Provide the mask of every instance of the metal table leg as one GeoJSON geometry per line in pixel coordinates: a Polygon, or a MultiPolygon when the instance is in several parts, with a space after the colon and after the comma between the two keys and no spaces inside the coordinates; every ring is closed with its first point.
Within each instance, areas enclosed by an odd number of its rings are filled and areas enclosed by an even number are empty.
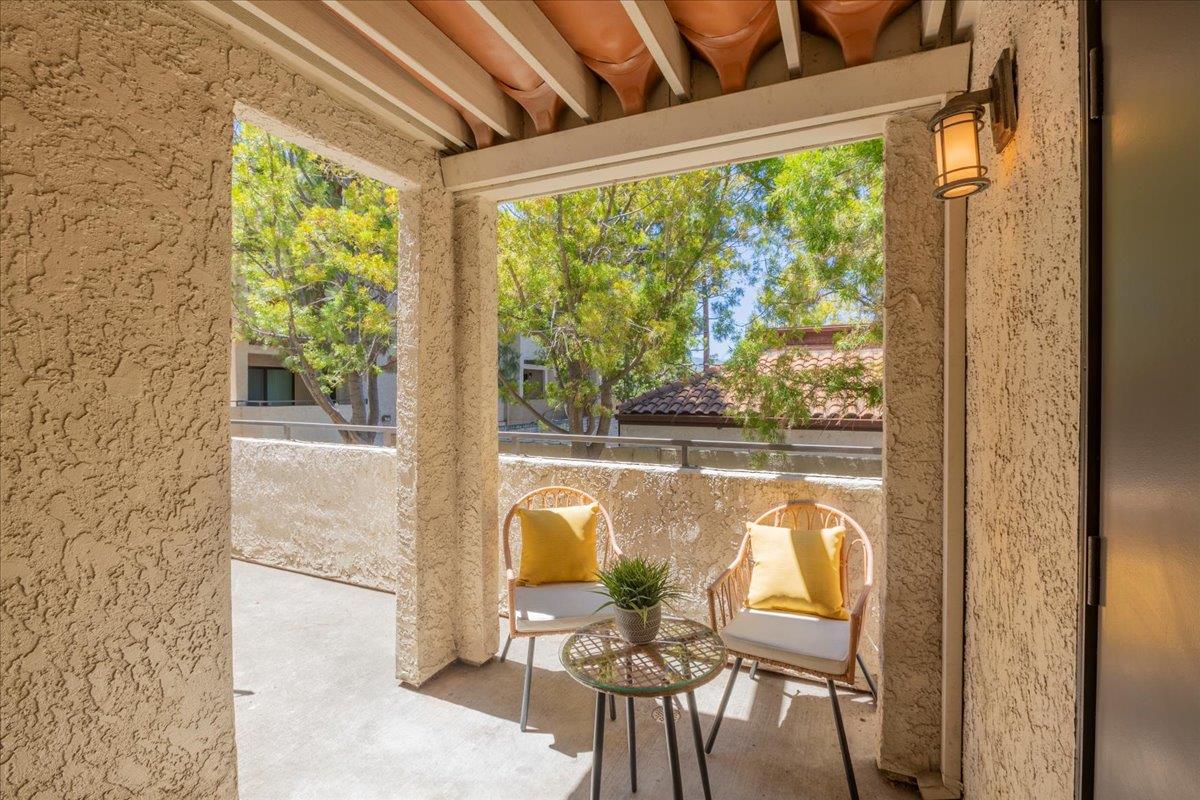
{"type": "Polygon", "coordinates": [[[606,693],[597,692],[596,700],[593,747],[593,758],[591,788],[591,800],[599,800],[603,757],[606,693]]]}
{"type": "Polygon", "coordinates": [[[711,800],[711,794],[706,760],[702,738],[701,727],[694,693],[690,691],[686,693],[691,722],[691,726],[705,800],[711,800]]]}
{"type": "Polygon", "coordinates": [[[668,751],[668,758],[672,779],[674,800],[682,800],[682,786],[672,703],[670,697],[663,697],[663,715],[668,751]]]}
{"type": "Polygon", "coordinates": [[[629,695],[626,699],[627,723],[627,731],[629,758],[630,778],[631,793],[637,793],[636,735],[635,731],[634,698],[629,695]]]}

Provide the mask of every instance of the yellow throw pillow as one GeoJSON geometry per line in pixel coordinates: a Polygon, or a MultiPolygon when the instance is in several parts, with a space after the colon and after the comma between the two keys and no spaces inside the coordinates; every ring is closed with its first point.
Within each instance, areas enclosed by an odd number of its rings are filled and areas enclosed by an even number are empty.
{"type": "Polygon", "coordinates": [[[850,618],[844,606],[840,582],[840,562],[846,528],[841,526],[819,530],[797,530],[747,523],[751,546],[752,568],[747,604],[750,608],[788,611],[844,620],[850,618]]]}
{"type": "Polygon", "coordinates": [[[518,580],[527,586],[550,583],[595,581],[598,567],[596,557],[596,531],[599,506],[594,504],[543,509],[518,508],[517,513],[521,528],[521,557],[518,580]]]}

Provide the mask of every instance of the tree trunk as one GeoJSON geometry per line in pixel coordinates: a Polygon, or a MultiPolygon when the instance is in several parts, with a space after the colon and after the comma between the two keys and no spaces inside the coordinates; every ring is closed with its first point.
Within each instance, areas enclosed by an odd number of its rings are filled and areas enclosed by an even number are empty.
{"type": "MultiPolygon", "coordinates": [[[[367,425],[380,425],[380,400],[378,374],[373,370],[368,370],[367,388],[368,404],[368,410],[367,425]]],[[[376,433],[363,433],[369,444],[374,444],[378,438],[376,433]]]]}
{"type": "Polygon", "coordinates": [[[706,275],[702,285],[702,331],[703,349],[702,364],[706,369],[711,363],[711,330],[710,307],[710,285],[706,269],[706,275]]]}

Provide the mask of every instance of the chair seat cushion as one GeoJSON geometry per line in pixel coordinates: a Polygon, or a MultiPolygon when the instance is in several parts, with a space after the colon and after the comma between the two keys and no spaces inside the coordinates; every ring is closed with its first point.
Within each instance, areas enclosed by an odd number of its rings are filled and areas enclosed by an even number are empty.
{"type": "Polygon", "coordinates": [[[829,619],[813,615],[770,610],[743,609],[719,632],[727,647],[751,657],[762,658],[787,664],[803,669],[834,675],[843,675],[848,667],[850,638],[850,621],[829,619]]]}
{"type": "Polygon", "coordinates": [[[516,586],[514,592],[516,615],[516,629],[523,632],[569,630],[612,617],[612,606],[596,611],[608,599],[603,595],[597,593],[602,584],[591,582],[573,582],[548,584],[537,586],[516,586]]]}

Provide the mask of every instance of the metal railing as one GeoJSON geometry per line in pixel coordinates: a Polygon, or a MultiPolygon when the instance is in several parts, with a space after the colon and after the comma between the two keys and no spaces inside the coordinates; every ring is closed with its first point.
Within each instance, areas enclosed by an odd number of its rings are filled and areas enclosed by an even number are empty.
{"type": "Polygon", "coordinates": [[[510,431],[501,431],[499,435],[499,441],[517,444],[526,443],[540,443],[601,444],[614,447],[652,447],[678,450],[680,467],[689,468],[694,466],[688,458],[691,450],[720,450],[756,453],[776,453],[866,458],[881,458],[883,448],[863,445],[840,445],[773,443],[715,440],[677,439],[648,437],[610,436],[597,436],[543,432],[534,433],[510,431]]]}
{"type": "MultiPolygon", "coordinates": [[[[717,450],[748,453],[770,453],[876,459],[882,458],[882,447],[862,445],[807,444],[661,438],[654,437],[598,436],[544,432],[498,431],[498,442],[519,445],[524,444],[559,444],[585,445],[604,444],[605,448],[648,447],[678,451],[679,465],[684,468],[694,468],[689,455],[695,450],[717,450]]],[[[338,423],[243,419],[232,419],[231,425],[281,428],[285,439],[291,440],[293,429],[332,429],[340,431],[381,433],[385,435],[385,446],[395,442],[396,426],[360,425],[338,423]]]]}
{"type": "Polygon", "coordinates": [[[339,431],[370,433],[384,433],[385,446],[395,442],[396,426],[360,425],[341,423],[246,419],[230,419],[230,425],[261,426],[283,429],[283,439],[292,440],[292,429],[324,430],[333,429],[339,431]]]}

